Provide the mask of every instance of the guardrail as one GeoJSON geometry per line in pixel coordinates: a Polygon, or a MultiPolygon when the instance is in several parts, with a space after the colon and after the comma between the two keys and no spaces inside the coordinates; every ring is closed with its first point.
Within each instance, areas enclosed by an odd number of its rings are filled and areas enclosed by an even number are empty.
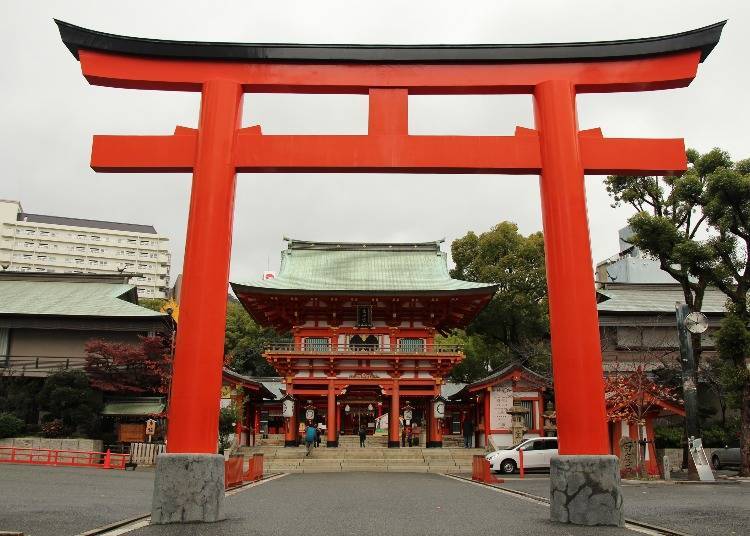
{"type": "Polygon", "coordinates": [[[231,456],[225,463],[225,489],[229,489],[240,485],[246,482],[253,482],[262,479],[264,471],[263,460],[263,454],[254,454],[249,460],[249,466],[247,472],[244,471],[244,456],[240,455],[231,456]]]}
{"type": "Polygon", "coordinates": [[[490,462],[486,459],[484,455],[474,455],[472,461],[472,480],[484,483],[504,483],[503,479],[496,478],[491,472],[490,462]]]}
{"type": "Polygon", "coordinates": [[[290,342],[286,343],[272,343],[265,345],[264,351],[286,353],[319,353],[324,354],[337,353],[348,354],[366,353],[389,354],[422,354],[459,353],[463,351],[463,347],[459,345],[449,344],[403,345],[396,346],[372,344],[340,344],[300,343],[290,342]]]}
{"type": "Polygon", "coordinates": [[[125,454],[112,453],[108,450],[104,452],[46,449],[36,448],[8,447],[0,446],[0,463],[6,463],[63,466],[94,467],[105,469],[124,469],[129,459],[129,455],[125,454]]]}
{"type": "Polygon", "coordinates": [[[23,373],[26,372],[42,372],[47,373],[59,370],[80,370],[84,368],[86,362],[84,357],[50,356],[14,356],[6,359],[0,359],[0,369],[9,369],[15,372],[23,373]]]}

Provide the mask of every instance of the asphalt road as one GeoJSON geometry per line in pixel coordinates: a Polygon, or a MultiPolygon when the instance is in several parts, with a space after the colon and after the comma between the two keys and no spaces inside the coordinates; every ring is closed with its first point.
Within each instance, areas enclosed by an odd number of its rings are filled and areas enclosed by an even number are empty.
{"type": "MultiPolygon", "coordinates": [[[[626,518],[637,520],[699,536],[726,536],[750,534],[750,483],[690,484],[655,484],[623,484],[624,505],[626,518]]],[[[507,479],[502,486],[549,498],[549,479],[532,478],[523,480],[507,479]]]]}
{"type": "MultiPolygon", "coordinates": [[[[547,507],[483,487],[432,474],[384,473],[322,473],[289,475],[239,492],[225,499],[227,521],[209,525],[171,526],[150,526],[128,533],[139,536],[207,535],[227,536],[248,535],[280,536],[319,533],[327,535],[464,535],[491,534],[496,536],[619,535],[636,533],[616,528],[591,528],[552,524],[548,521],[549,511],[547,507]]],[[[0,469],[0,530],[22,531],[28,536],[69,536],[146,512],[150,509],[154,472],[140,469],[134,472],[1,464],[0,469]]],[[[702,536],[750,534],[750,484],[729,485],[624,485],[626,516],[702,536]]],[[[507,480],[503,486],[547,497],[549,484],[545,474],[522,480],[507,480]]]]}
{"type": "MultiPolygon", "coordinates": [[[[549,509],[545,506],[479,486],[432,474],[380,473],[322,473],[318,474],[293,474],[241,492],[225,499],[227,520],[216,524],[190,526],[189,534],[197,536],[235,536],[239,534],[251,536],[298,536],[302,534],[319,534],[327,536],[413,535],[454,536],[490,534],[494,536],[551,536],[562,535],[591,536],[604,534],[608,536],[635,535],[632,531],[616,528],[576,527],[552,524],[549,520],[549,509]]],[[[185,526],[149,526],[130,533],[135,536],[174,536],[187,534],[185,526]]]]}
{"type": "Polygon", "coordinates": [[[150,511],[153,486],[153,471],[139,469],[135,471],[105,470],[90,468],[58,467],[0,464],[0,531],[22,531],[27,536],[67,536],[150,511]]]}

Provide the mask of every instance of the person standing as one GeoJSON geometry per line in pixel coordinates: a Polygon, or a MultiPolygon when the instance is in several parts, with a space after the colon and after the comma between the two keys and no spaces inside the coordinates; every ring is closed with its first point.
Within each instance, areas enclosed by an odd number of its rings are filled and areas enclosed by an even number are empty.
{"type": "Polygon", "coordinates": [[[305,434],[305,438],[306,452],[305,456],[309,456],[311,452],[316,439],[317,434],[316,429],[311,422],[309,422],[306,429],[305,434]]]}
{"type": "Polygon", "coordinates": [[[365,447],[366,435],[367,435],[365,426],[361,425],[359,429],[359,435],[360,447],[363,448],[365,447]]]}
{"type": "Polygon", "coordinates": [[[412,423],[408,423],[405,428],[406,434],[406,440],[408,447],[412,447],[413,433],[413,428],[411,424],[412,423]]]}
{"type": "Polygon", "coordinates": [[[474,434],[474,427],[473,423],[469,417],[467,416],[464,421],[462,425],[462,429],[464,440],[464,448],[471,448],[472,444],[472,437],[474,434]]]}
{"type": "Polygon", "coordinates": [[[321,438],[322,432],[319,424],[315,426],[316,435],[315,444],[316,448],[320,446],[321,442],[321,438]]]}

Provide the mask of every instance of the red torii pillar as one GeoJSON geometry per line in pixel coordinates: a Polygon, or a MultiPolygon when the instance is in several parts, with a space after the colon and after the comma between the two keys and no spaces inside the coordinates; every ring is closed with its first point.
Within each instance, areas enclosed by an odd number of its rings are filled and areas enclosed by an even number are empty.
{"type": "MultiPolygon", "coordinates": [[[[198,131],[178,127],[173,136],[95,136],[91,164],[94,170],[116,172],[193,171],[180,317],[169,417],[168,446],[169,453],[215,453],[236,172],[367,172],[540,174],[551,324],[553,362],[560,454],[605,456],[609,452],[598,327],[583,174],[666,174],[686,169],[683,140],[605,139],[599,130],[578,132],[575,102],[578,93],[657,90],[687,86],[696,74],[698,65],[717,43],[723,24],[662,38],[568,45],[477,47],[322,47],[180,43],[112,36],[59,23],[64,42],[80,61],[83,74],[91,84],[134,89],[201,91],[202,97],[198,131]],[[363,136],[263,135],[259,127],[239,128],[243,92],[342,93],[370,94],[369,134],[363,136]],[[441,94],[524,93],[533,95],[537,130],[517,129],[515,136],[410,136],[407,131],[408,94],[441,94]]],[[[398,386],[394,381],[390,417],[398,417],[398,386]]],[[[553,499],[553,519],[584,523],[568,510],[558,519],[553,499]]],[[[603,523],[621,523],[621,503],[603,523]]],[[[393,442],[394,420],[389,439],[393,442]]]]}

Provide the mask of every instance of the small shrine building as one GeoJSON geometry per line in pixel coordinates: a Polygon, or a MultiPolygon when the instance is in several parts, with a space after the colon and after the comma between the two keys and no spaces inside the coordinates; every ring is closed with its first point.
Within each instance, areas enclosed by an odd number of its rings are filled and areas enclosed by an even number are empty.
{"type": "MultiPolygon", "coordinates": [[[[438,242],[410,243],[340,243],[288,240],[288,247],[282,254],[280,271],[275,278],[244,284],[231,284],[236,296],[258,324],[292,334],[291,341],[268,347],[264,355],[282,377],[285,406],[289,409],[284,421],[285,445],[297,445],[299,422],[312,421],[325,423],[327,447],[337,447],[340,433],[355,433],[362,425],[372,434],[384,415],[398,415],[406,421],[426,424],[428,448],[442,446],[444,401],[440,391],[452,368],[464,358],[460,347],[436,343],[436,335],[467,326],[490,301],[497,289],[496,285],[455,280],[449,276],[446,256],[438,242]]],[[[400,419],[388,419],[388,447],[401,446],[400,419]]]]}

